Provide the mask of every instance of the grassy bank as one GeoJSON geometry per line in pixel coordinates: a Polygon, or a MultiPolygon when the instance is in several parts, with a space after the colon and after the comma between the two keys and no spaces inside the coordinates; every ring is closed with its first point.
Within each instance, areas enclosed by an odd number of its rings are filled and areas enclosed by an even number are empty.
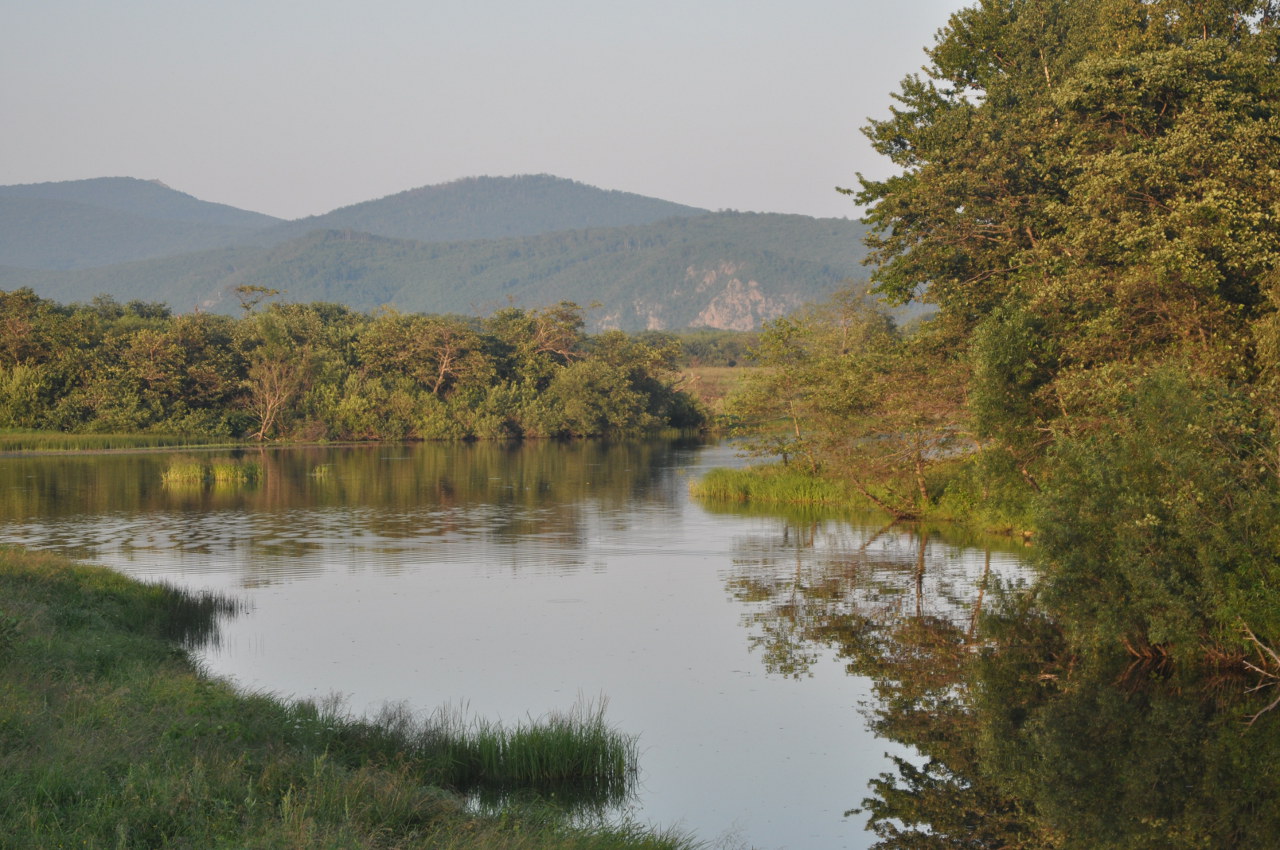
{"type": "Polygon", "coordinates": [[[102,451],[204,446],[216,443],[222,445],[235,443],[231,440],[211,441],[207,438],[159,434],[135,434],[66,433],[62,432],[0,429],[0,452],[102,451]]]}
{"type": "Polygon", "coordinates": [[[851,486],[837,481],[808,475],[786,466],[771,464],[739,469],[720,468],[709,470],[702,478],[690,482],[690,492],[695,497],[715,501],[756,504],[862,506],[866,503],[851,486]]]}
{"type": "MultiPolygon", "coordinates": [[[[978,457],[971,457],[934,465],[929,471],[927,481],[930,501],[920,507],[915,519],[922,521],[955,523],[998,534],[1030,535],[1033,527],[1032,508],[1026,492],[1011,484],[1003,488],[991,485],[1009,478],[989,475],[990,470],[977,470],[978,457]]],[[[756,465],[739,469],[714,468],[690,484],[690,494],[711,503],[759,506],[814,506],[863,512],[879,510],[851,482],[835,477],[821,477],[802,472],[796,467],[773,463],[756,465]]],[[[881,484],[872,483],[871,490],[880,489],[881,484]]]]}
{"type": "Polygon", "coordinates": [[[688,840],[631,827],[583,827],[539,800],[538,790],[584,792],[592,805],[626,796],[635,770],[635,740],[610,729],[597,708],[508,730],[443,714],[421,719],[400,708],[368,721],[308,702],[287,702],[261,694],[245,694],[199,673],[183,646],[215,637],[216,617],[235,611],[231,601],[133,581],[106,569],[75,565],[58,557],[0,548],[0,833],[6,846],[100,848],[409,848],[670,848],[690,846],[688,840]],[[460,801],[481,793],[502,803],[492,814],[477,815],[460,801]]]}

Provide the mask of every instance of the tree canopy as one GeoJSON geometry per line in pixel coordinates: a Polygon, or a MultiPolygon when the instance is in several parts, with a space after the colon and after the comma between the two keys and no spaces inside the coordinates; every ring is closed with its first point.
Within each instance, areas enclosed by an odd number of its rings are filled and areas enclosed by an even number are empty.
{"type": "Polygon", "coordinates": [[[1253,356],[1259,335],[1273,335],[1275,273],[1280,254],[1280,137],[1277,6],[1270,2],[1140,2],[1136,0],[987,0],[956,13],[931,49],[924,73],[905,80],[889,118],[871,122],[866,131],[876,148],[901,168],[885,180],[860,179],[857,200],[869,206],[874,289],[894,303],[922,300],[937,305],[974,359],[979,429],[1025,449],[1028,430],[1085,425],[1110,388],[1160,361],[1177,360],[1194,373],[1247,381],[1261,369],[1253,356]]]}
{"type": "Polygon", "coordinates": [[[242,319],[204,313],[173,316],[161,305],[99,298],[89,305],[62,306],[24,289],[0,293],[0,427],[97,432],[152,432],[204,437],[328,439],[458,439],[551,436],[612,436],[636,434],[658,427],[688,428],[702,425],[704,415],[693,399],[676,388],[675,350],[668,341],[646,341],[616,332],[595,339],[585,335],[580,307],[567,301],[544,309],[506,308],[483,320],[384,311],[369,316],[336,304],[273,304],[256,312],[248,302],[242,319]]]}

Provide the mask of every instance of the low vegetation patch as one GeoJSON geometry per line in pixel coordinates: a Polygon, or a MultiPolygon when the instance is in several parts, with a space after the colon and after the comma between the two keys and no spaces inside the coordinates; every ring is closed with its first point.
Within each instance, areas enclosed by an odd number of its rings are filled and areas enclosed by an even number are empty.
{"type": "Polygon", "coordinates": [[[822,478],[782,465],[765,465],[742,469],[712,469],[701,479],[691,482],[690,493],[696,497],[711,500],[746,503],[851,505],[860,500],[856,491],[841,482],[822,478]]]}
{"type": "Polygon", "coordinates": [[[15,429],[0,429],[0,452],[81,451],[100,451],[191,446],[208,442],[180,435],[137,433],[120,434],[76,433],[15,429]]]}
{"type": "Polygon", "coordinates": [[[223,485],[242,485],[258,483],[262,478],[263,470],[262,465],[256,461],[225,458],[215,459],[202,459],[191,457],[179,457],[171,461],[169,465],[162,474],[162,481],[167,486],[201,486],[206,484],[223,485]]]}
{"type": "Polygon", "coordinates": [[[687,838],[629,826],[582,827],[536,792],[556,784],[592,787],[605,796],[626,794],[635,769],[635,740],[608,728],[599,708],[510,729],[436,716],[420,722],[404,709],[389,709],[381,718],[361,719],[321,705],[239,692],[227,683],[201,675],[186,648],[215,637],[217,618],[236,610],[234,601],[140,583],[106,569],[80,566],[54,556],[0,548],[0,792],[0,830],[9,846],[113,848],[192,847],[405,848],[675,848],[692,846],[687,838]],[[481,787],[523,799],[480,814],[465,801],[481,787]]]}

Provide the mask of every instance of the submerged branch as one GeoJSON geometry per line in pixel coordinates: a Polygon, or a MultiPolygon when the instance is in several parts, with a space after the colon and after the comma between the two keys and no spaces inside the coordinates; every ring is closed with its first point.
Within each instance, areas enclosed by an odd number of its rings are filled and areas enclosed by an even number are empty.
{"type": "MultiPolygon", "coordinates": [[[[1241,620],[1240,627],[1246,638],[1254,647],[1260,657],[1259,665],[1254,663],[1242,658],[1243,667],[1261,676],[1259,683],[1248,692],[1253,693],[1280,683],[1280,653],[1263,643],[1245,623],[1241,620]]],[[[1252,726],[1263,715],[1280,706],[1280,694],[1271,703],[1247,719],[1247,725],[1252,726]]]]}

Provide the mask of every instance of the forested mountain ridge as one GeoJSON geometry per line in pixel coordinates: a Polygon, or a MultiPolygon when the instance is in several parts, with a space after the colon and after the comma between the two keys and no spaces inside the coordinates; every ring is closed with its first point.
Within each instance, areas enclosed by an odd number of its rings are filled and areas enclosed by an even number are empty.
{"type": "Polygon", "coordinates": [[[294,221],[272,229],[271,238],[293,238],[318,230],[351,230],[382,236],[428,242],[446,242],[517,237],[588,228],[652,224],[667,218],[705,215],[710,211],[635,194],[595,188],[575,181],[543,174],[511,177],[474,177],[410,190],[294,221]]]}
{"type": "Polygon", "coordinates": [[[198,199],[155,182],[123,177],[22,185],[0,186],[0,264],[39,269],[76,269],[138,260],[243,243],[280,219],[198,199]]]}
{"type": "Polygon", "coordinates": [[[0,186],[0,199],[40,199],[89,206],[133,214],[154,220],[164,220],[248,228],[261,228],[282,222],[279,218],[226,205],[204,201],[169,187],[157,180],[144,180],[128,177],[106,177],[81,180],[0,186]]]}
{"type": "Polygon", "coordinates": [[[389,305],[408,311],[483,315],[510,303],[533,307],[567,300],[600,305],[586,317],[591,328],[666,329],[696,326],[749,329],[809,301],[824,298],[861,272],[863,227],[854,221],[771,214],[715,213],[632,194],[601,190],[563,179],[544,175],[508,178],[474,178],[411,191],[286,224],[263,216],[229,237],[226,224],[196,225],[179,201],[190,197],[172,192],[184,218],[162,221],[144,218],[157,206],[115,199],[110,216],[85,203],[109,188],[141,194],[172,191],[144,181],[44,184],[46,197],[27,198],[28,187],[0,187],[0,209],[12,188],[29,213],[0,244],[0,289],[28,288],[62,302],[85,302],[102,293],[124,301],[162,301],[177,311],[237,312],[234,287],[251,285],[277,289],[288,302],[332,301],[366,311],[389,305]],[[205,244],[192,246],[177,238],[183,229],[207,227],[205,244]],[[30,213],[36,203],[56,204],[43,218],[30,213]],[[167,239],[189,247],[166,251],[155,246],[167,239]],[[78,207],[89,209],[91,224],[78,224],[78,207]],[[42,238],[45,233],[80,236],[63,240],[42,238]],[[76,255],[82,245],[95,262],[76,255]]]}

